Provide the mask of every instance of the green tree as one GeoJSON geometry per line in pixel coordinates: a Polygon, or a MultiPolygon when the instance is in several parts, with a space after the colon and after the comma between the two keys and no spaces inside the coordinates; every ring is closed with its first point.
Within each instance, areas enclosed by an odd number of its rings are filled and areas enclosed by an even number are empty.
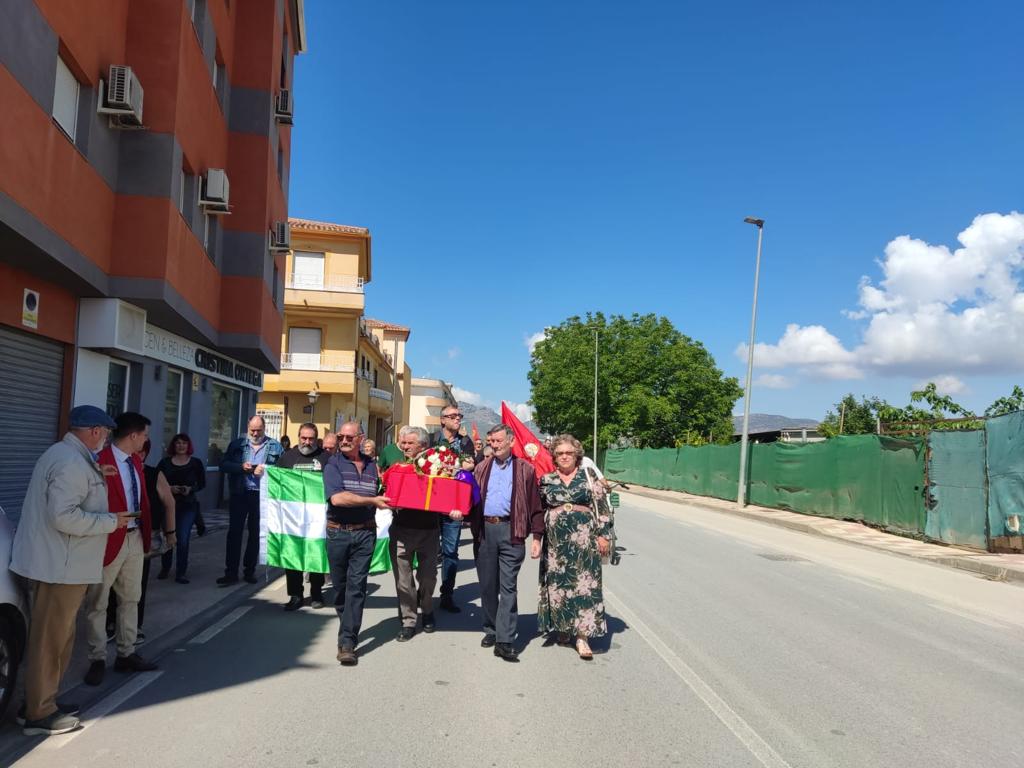
{"type": "Polygon", "coordinates": [[[984,424],[973,412],[956,402],[950,396],[938,394],[936,383],[929,382],[923,389],[912,391],[909,403],[904,409],[886,405],[879,413],[882,422],[896,422],[908,425],[920,431],[926,431],[930,429],[949,430],[978,429],[984,424]],[[944,419],[966,418],[967,421],[941,423],[944,419]]]}
{"type": "Polygon", "coordinates": [[[985,410],[984,415],[987,417],[991,417],[1003,415],[1017,411],[1024,410],[1024,390],[1018,385],[1014,385],[1011,395],[1008,397],[1003,397],[999,398],[985,410]]]}
{"type": "Polygon", "coordinates": [[[742,392],[735,378],[725,378],[704,346],[681,333],[666,318],[653,315],[612,316],[609,320],[599,313],[570,317],[557,327],[547,329],[546,337],[535,346],[528,375],[537,426],[550,433],[569,431],[587,444],[592,444],[595,329],[599,339],[598,423],[601,447],[625,438],[637,447],[674,447],[698,435],[724,442],[732,438],[731,410],[742,392]]]}
{"type": "Polygon", "coordinates": [[[834,410],[828,411],[819,426],[819,432],[826,437],[833,437],[839,434],[851,435],[858,434],[874,434],[877,430],[877,422],[881,411],[889,406],[886,402],[876,397],[869,398],[862,395],[859,403],[851,392],[834,405],[834,410]]]}

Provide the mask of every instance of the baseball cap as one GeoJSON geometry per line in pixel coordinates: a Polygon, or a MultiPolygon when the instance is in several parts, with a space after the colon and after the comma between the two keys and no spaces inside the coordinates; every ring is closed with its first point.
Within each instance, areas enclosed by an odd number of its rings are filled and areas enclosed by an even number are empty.
{"type": "Polygon", "coordinates": [[[72,428],[90,428],[98,426],[106,427],[112,429],[116,428],[116,422],[102,409],[98,407],[90,405],[83,405],[75,407],[71,410],[69,420],[69,426],[72,428]]]}

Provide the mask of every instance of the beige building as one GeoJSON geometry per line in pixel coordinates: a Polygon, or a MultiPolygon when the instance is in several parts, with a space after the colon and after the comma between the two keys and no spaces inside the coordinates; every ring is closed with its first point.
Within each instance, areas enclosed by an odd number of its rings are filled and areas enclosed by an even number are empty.
{"type": "Polygon", "coordinates": [[[425,378],[411,378],[410,424],[423,427],[429,432],[434,433],[441,429],[440,413],[443,408],[449,405],[457,405],[457,401],[451,390],[451,384],[439,379],[425,378]]]}
{"type": "Polygon", "coordinates": [[[382,444],[390,439],[391,428],[409,414],[411,372],[405,361],[405,345],[411,332],[408,328],[365,318],[365,287],[372,279],[371,238],[366,228],[290,218],[292,250],[287,254],[284,299],[284,321],[280,375],[266,375],[256,410],[267,420],[268,433],[275,437],[288,435],[294,445],[300,424],[310,420],[322,431],[337,429],[346,420],[360,421],[367,435],[382,444]]]}

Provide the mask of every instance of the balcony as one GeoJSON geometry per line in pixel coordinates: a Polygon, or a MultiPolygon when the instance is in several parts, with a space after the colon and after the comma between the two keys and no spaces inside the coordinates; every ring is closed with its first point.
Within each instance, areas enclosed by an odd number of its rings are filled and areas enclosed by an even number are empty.
{"type": "Polygon", "coordinates": [[[325,371],[351,373],[356,369],[351,355],[337,355],[326,353],[283,353],[281,357],[281,370],[325,371]]]}
{"type": "Polygon", "coordinates": [[[387,390],[374,387],[370,387],[369,393],[371,397],[377,398],[388,401],[393,401],[393,393],[387,390]]]}
{"type": "Polygon", "coordinates": [[[365,303],[363,278],[349,275],[330,275],[326,276],[314,275],[292,274],[286,278],[285,293],[285,307],[300,307],[306,310],[315,309],[334,310],[338,309],[363,310],[365,303]]]}
{"type": "Polygon", "coordinates": [[[355,367],[352,353],[283,353],[281,357],[281,373],[277,375],[268,375],[264,377],[264,390],[269,392],[302,393],[315,389],[323,393],[352,394],[355,386],[355,367]]]}

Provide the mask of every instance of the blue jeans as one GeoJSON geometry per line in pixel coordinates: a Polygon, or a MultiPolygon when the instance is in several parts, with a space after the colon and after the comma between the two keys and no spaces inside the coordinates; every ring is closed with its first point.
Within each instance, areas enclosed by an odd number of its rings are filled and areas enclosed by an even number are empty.
{"type": "Polygon", "coordinates": [[[458,550],[462,526],[461,521],[455,521],[448,519],[442,519],[441,526],[441,551],[442,557],[440,594],[442,598],[451,598],[455,585],[459,559],[458,550]]]}
{"type": "Polygon", "coordinates": [[[175,574],[177,578],[184,578],[187,571],[189,555],[189,547],[192,530],[199,510],[198,503],[193,503],[186,505],[177,502],[175,516],[176,546],[162,555],[162,571],[169,571],[173,560],[176,556],[176,563],[175,574]]]}
{"type": "Polygon", "coordinates": [[[356,649],[366,596],[368,573],[376,543],[376,529],[366,529],[350,531],[328,528],[326,534],[327,558],[335,593],[334,607],[339,618],[338,647],[356,649]]]}

